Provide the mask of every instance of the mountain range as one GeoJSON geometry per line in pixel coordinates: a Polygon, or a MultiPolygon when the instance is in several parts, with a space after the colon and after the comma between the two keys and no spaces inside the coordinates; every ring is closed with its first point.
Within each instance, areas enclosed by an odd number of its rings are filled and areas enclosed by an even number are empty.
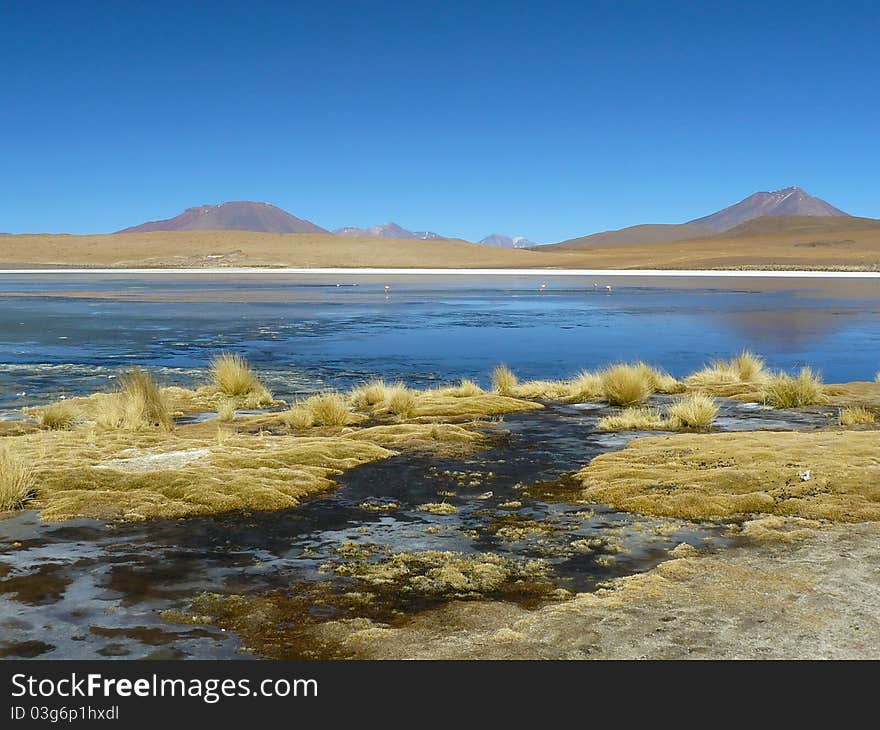
{"type": "MultiPolygon", "coordinates": [[[[542,250],[563,249],[578,249],[621,244],[647,244],[708,238],[731,231],[758,219],[776,219],[776,229],[788,220],[787,225],[797,225],[789,219],[818,218],[850,218],[848,214],[797,187],[789,187],[780,190],[756,192],[737,203],[711,214],[680,224],[645,224],[573,238],[559,243],[540,246],[542,250]]],[[[206,205],[190,208],[175,217],[145,223],[118,231],[124,233],[159,231],[238,230],[274,233],[294,233],[331,234],[331,232],[306,219],[299,218],[269,203],[245,201],[235,201],[216,205],[206,205]]],[[[393,222],[366,228],[346,227],[334,230],[332,236],[410,240],[453,240],[448,237],[431,231],[412,231],[393,222]]],[[[483,245],[505,248],[534,248],[540,245],[523,237],[494,233],[477,242],[483,245]]]]}
{"type": "Polygon", "coordinates": [[[347,227],[334,230],[333,233],[337,235],[353,237],[371,237],[416,240],[438,240],[448,238],[439,234],[428,231],[410,231],[393,222],[386,223],[368,228],[347,227]]]}
{"type": "Polygon", "coordinates": [[[513,237],[501,234],[494,233],[479,241],[480,244],[506,248],[529,248],[537,246],[538,244],[521,236],[513,237]]]}

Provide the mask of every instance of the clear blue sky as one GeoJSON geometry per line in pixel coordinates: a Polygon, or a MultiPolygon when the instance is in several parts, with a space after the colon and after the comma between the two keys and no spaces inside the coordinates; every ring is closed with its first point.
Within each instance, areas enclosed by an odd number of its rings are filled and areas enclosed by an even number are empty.
{"type": "Polygon", "coordinates": [[[796,184],[855,215],[880,216],[880,11],[873,2],[515,2],[260,2],[65,2],[6,0],[0,6],[0,231],[104,232],[177,213],[189,206],[233,200],[265,200],[327,228],[395,221],[405,226],[475,239],[496,231],[545,242],[642,222],[681,222],[713,211],[757,191],[796,184]]]}

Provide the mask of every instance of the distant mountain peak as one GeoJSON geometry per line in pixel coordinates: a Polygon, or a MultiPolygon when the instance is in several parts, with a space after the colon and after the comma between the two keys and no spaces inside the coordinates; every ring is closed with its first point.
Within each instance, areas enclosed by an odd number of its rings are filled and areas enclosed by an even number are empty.
{"type": "Polygon", "coordinates": [[[717,232],[721,232],[757,218],[765,216],[848,216],[848,214],[838,209],[821,199],[810,195],[800,187],[791,186],[773,191],[759,191],[735,204],[710,215],[690,221],[689,224],[696,224],[717,232]]]}
{"type": "Polygon", "coordinates": [[[511,237],[503,234],[493,233],[479,241],[480,244],[506,248],[527,248],[538,245],[534,242],[524,237],[520,236],[511,237]]]}
{"type": "Polygon", "coordinates": [[[249,201],[231,201],[220,204],[199,206],[188,208],[178,215],[172,218],[148,222],[118,231],[118,233],[161,231],[219,230],[240,230],[276,233],[327,233],[329,232],[309,221],[298,218],[270,203],[249,201]]]}
{"type": "Polygon", "coordinates": [[[440,240],[446,237],[430,231],[412,231],[404,228],[395,222],[390,221],[383,224],[367,228],[349,227],[340,228],[333,231],[335,235],[351,237],[369,237],[416,240],[440,240]]]}

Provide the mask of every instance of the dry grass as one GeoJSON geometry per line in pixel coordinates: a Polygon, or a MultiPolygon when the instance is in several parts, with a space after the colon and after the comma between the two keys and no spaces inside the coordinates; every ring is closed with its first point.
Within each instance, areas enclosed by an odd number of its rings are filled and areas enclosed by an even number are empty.
{"type": "Polygon", "coordinates": [[[602,377],[600,374],[584,370],[580,372],[568,382],[569,387],[568,400],[575,402],[591,402],[599,400],[603,397],[602,377]]]}
{"type": "Polygon", "coordinates": [[[210,367],[210,371],[214,385],[224,397],[235,399],[239,406],[253,408],[269,405],[273,402],[272,394],[262,383],[246,359],[237,353],[223,352],[213,358],[210,367]]]}
{"type": "Polygon", "coordinates": [[[531,380],[529,381],[520,382],[513,387],[510,392],[514,397],[539,400],[567,400],[570,392],[570,387],[567,381],[559,380],[531,380]]]}
{"type": "Polygon", "coordinates": [[[368,410],[382,406],[388,399],[389,386],[381,379],[373,379],[362,385],[356,387],[350,392],[349,397],[353,407],[359,410],[368,410]]]}
{"type": "Polygon", "coordinates": [[[451,450],[456,451],[468,451],[484,442],[486,438],[483,434],[470,428],[447,423],[410,423],[382,425],[356,430],[347,436],[352,439],[368,441],[387,448],[428,451],[434,452],[451,450]]]}
{"type": "Polygon", "coordinates": [[[95,421],[99,427],[110,430],[138,431],[148,429],[170,430],[173,426],[173,421],[167,398],[150,373],[137,367],[120,376],[118,392],[102,394],[93,401],[95,421]]]}
{"type": "Polygon", "coordinates": [[[353,414],[345,397],[335,392],[326,392],[309,397],[300,405],[311,414],[314,425],[332,427],[346,426],[352,419],[353,414]]]}
{"type": "Polygon", "coordinates": [[[534,400],[560,401],[576,403],[591,402],[607,399],[613,405],[639,405],[652,393],[674,393],[684,391],[684,386],[666,372],[640,362],[632,365],[626,364],[613,365],[600,372],[582,371],[570,379],[558,380],[538,380],[520,381],[506,365],[499,365],[492,374],[493,390],[501,395],[534,400]]]}
{"type": "Polygon", "coordinates": [[[75,402],[65,400],[61,400],[44,407],[39,414],[39,419],[42,426],[51,430],[69,430],[75,428],[83,422],[83,415],[75,402]]]}
{"type": "Polygon", "coordinates": [[[870,425],[874,424],[877,420],[874,412],[862,406],[854,406],[840,409],[839,414],[839,422],[841,426],[870,425]]]}
{"type": "Polygon", "coordinates": [[[774,408],[780,409],[802,407],[820,404],[827,402],[827,395],[821,379],[810,367],[804,367],[796,377],[783,373],[771,377],[764,387],[763,392],[764,402],[774,408]]]}
{"type": "Polygon", "coordinates": [[[648,383],[650,388],[653,393],[681,393],[685,388],[685,386],[668,373],[643,362],[639,362],[634,365],[640,372],[648,383]]]}
{"type": "Polygon", "coordinates": [[[417,406],[417,394],[402,384],[397,384],[391,391],[387,403],[388,410],[399,418],[403,420],[411,418],[415,415],[417,406]]]}
{"type": "Polygon", "coordinates": [[[19,509],[30,499],[34,496],[36,488],[36,474],[32,461],[15,453],[3,444],[0,448],[0,511],[19,509]]]}
{"type": "Polygon", "coordinates": [[[295,404],[281,415],[282,421],[288,425],[288,427],[294,430],[304,430],[310,428],[315,425],[315,421],[314,416],[311,410],[303,405],[295,404]]]}
{"type": "Polygon", "coordinates": [[[243,396],[257,389],[262,385],[246,359],[237,353],[221,352],[213,358],[210,366],[210,370],[213,381],[223,394],[233,398],[243,396]]]}
{"type": "Polygon", "coordinates": [[[273,510],[294,506],[302,497],[332,488],[339,473],[367,462],[392,456],[394,452],[369,441],[338,437],[269,436],[228,432],[220,440],[214,431],[198,437],[185,436],[187,429],[182,427],[174,431],[44,431],[8,439],[14,443],[15,453],[27,463],[36,463],[40,497],[33,503],[45,521],[61,521],[82,517],[115,520],[135,520],[182,517],[240,510],[273,510]],[[51,459],[40,457],[45,453],[53,454],[51,459]]]}
{"type": "Polygon", "coordinates": [[[761,513],[850,522],[880,520],[880,460],[877,455],[877,433],[869,431],[763,432],[683,434],[637,439],[621,451],[600,455],[576,475],[585,488],[582,497],[587,501],[608,504],[618,509],[652,515],[691,519],[722,518],[754,513],[761,513]]]}
{"type": "Polygon", "coordinates": [[[763,358],[746,350],[728,360],[720,359],[713,360],[709,365],[687,377],[684,381],[688,387],[723,394],[731,386],[761,385],[770,377],[765,368],[765,362],[763,358]]]}
{"type": "Polygon", "coordinates": [[[218,420],[222,422],[230,422],[235,419],[236,411],[236,399],[231,397],[221,398],[217,403],[218,420]]]}
{"type": "Polygon", "coordinates": [[[674,403],[669,406],[667,413],[669,421],[672,427],[678,429],[685,429],[700,430],[709,428],[719,413],[719,407],[713,398],[700,394],[694,394],[677,399],[674,403]]]}
{"type": "Polygon", "coordinates": [[[441,395],[446,395],[454,397],[471,397],[480,395],[485,392],[476,382],[470,379],[461,379],[459,385],[439,388],[434,391],[441,395]]]}
{"type": "Polygon", "coordinates": [[[500,395],[507,396],[512,396],[518,381],[517,377],[508,366],[504,364],[500,364],[492,371],[491,379],[493,390],[500,395]]]}
{"type": "Polygon", "coordinates": [[[542,405],[525,400],[489,393],[468,397],[445,396],[442,392],[429,390],[419,394],[414,418],[420,419],[470,421],[476,419],[497,417],[509,413],[542,409],[542,405]]]}
{"type": "Polygon", "coordinates": [[[709,428],[715,420],[719,409],[713,398],[699,394],[680,397],[667,408],[665,414],[655,408],[643,407],[628,407],[620,412],[601,418],[598,423],[599,429],[607,431],[647,431],[670,430],[703,430],[709,428]]]}
{"type": "Polygon", "coordinates": [[[668,424],[658,409],[643,407],[629,407],[618,413],[606,416],[599,420],[598,424],[599,430],[610,431],[646,431],[665,430],[668,424]]]}
{"type": "Polygon", "coordinates": [[[609,404],[620,406],[636,406],[645,402],[652,392],[652,381],[645,369],[639,365],[620,364],[612,366],[601,372],[603,396],[609,404]]]}

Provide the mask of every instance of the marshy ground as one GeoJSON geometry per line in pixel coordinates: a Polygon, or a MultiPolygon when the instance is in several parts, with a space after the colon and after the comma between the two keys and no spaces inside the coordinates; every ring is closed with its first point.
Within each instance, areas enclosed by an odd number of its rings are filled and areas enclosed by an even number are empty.
{"type": "Polygon", "coordinates": [[[877,426],[880,382],[826,386],[811,370],[777,374],[746,352],[678,380],[643,363],[617,364],[562,380],[522,381],[507,367],[496,368],[489,389],[467,380],[421,391],[375,379],[345,392],[323,392],[288,404],[277,400],[241,357],[220,355],[198,388],[160,387],[146,371],[132,371],[115,390],[31,408],[27,420],[2,423],[0,476],[7,512],[0,524],[0,652],[6,656],[77,657],[400,657],[879,656],[880,626],[872,613],[880,588],[873,551],[880,508],[880,451],[877,426]]]}

